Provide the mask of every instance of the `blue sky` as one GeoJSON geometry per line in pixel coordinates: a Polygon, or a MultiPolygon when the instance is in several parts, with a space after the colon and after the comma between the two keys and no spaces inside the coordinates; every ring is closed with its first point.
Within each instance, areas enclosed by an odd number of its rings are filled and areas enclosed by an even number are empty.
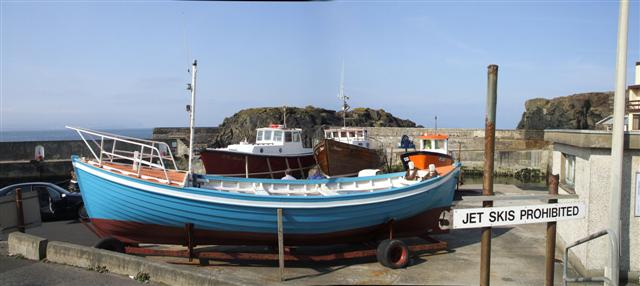
{"type": "MultiPolygon", "coordinates": [[[[197,126],[217,126],[226,117],[243,108],[270,106],[317,106],[336,110],[341,106],[337,98],[341,63],[345,63],[345,89],[354,107],[382,108],[395,115],[432,128],[435,114],[440,127],[481,128],[484,124],[487,64],[499,64],[497,128],[516,128],[527,99],[538,97],[549,98],[583,92],[613,90],[618,10],[618,1],[496,1],[486,2],[464,1],[340,1],[313,3],[164,2],[156,1],[118,2],[56,1],[50,2],[1,1],[1,88],[0,131],[62,129],[66,124],[95,128],[133,128],[189,125],[184,107],[190,100],[184,86],[191,79],[187,71],[193,58],[199,61],[197,126]]],[[[640,59],[640,2],[632,1],[629,28],[628,78],[632,79],[633,64],[640,59]]]]}

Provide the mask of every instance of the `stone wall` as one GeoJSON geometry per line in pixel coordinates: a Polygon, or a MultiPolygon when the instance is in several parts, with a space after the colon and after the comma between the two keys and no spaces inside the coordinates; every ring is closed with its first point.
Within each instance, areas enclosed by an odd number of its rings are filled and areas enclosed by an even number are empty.
{"type": "MultiPolygon", "coordinates": [[[[500,174],[511,175],[521,169],[530,168],[546,172],[550,157],[550,143],[544,140],[544,132],[536,130],[496,130],[495,171],[500,174]]],[[[458,149],[460,149],[460,159],[466,169],[474,171],[481,172],[484,162],[484,129],[449,129],[438,129],[437,133],[449,134],[449,149],[453,154],[454,158],[458,158],[458,149]]],[[[427,128],[366,127],[371,139],[373,147],[383,149],[387,155],[387,160],[393,164],[400,164],[399,157],[405,150],[398,147],[402,135],[407,135],[417,144],[415,137],[425,133],[435,133],[435,129],[427,128]]]]}
{"type": "MultiPolygon", "coordinates": [[[[88,157],[93,156],[82,140],[72,140],[70,141],[21,142],[0,142],[0,180],[7,180],[19,178],[35,179],[59,176],[68,176],[71,170],[70,157],[76,155],[88,157]],[[41,163],[30,162],[34,159],[35,148],[39,144],[45,148],[45,162],[41,163]]],[[[495,168],[498,173],[511,174],[521,169],[528,168],[538,169],[544,172],[547,167],[549,155],[548,143],[543,140],[543,131],[511,130],[496,130],[496,145],[495,168]]],[[[461,159],[466,169],[480,172],[483,165],[484,129],[439,129],[438,133],[444,133],[450,136],[450,149],[456,158],[459,145],[461,149],[461,159]]],[[[399,156],[405,150],[397,148],[402,135],[409,135],[412,140],[415,136],[428,132],[436,132],[432,129],[422,128],[390,127],[366,127],[371,137],[373,147],[385,150],[389,162],[400,165],[399,156]]],[[[172,148],[180,166],[186,168],[186,155],[188,148],[188,128],[154,128],[153,140],[166,141],[172,148]]],[[[213,139],[218,131],[218,128],[197,128],[196,133],[196,149],[204,147],[213,139]]],[[[196,170],[203,171],[200,162],[196,162],[196,170]]]]}

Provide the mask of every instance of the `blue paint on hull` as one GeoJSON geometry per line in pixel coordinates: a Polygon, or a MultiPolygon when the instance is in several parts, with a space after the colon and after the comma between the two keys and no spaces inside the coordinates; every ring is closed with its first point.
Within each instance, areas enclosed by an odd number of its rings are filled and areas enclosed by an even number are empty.
{"type": "MultiPolygon", "coordinates": [[[[438,183],[441,180],[448,179],[437,187],[424,192],[390,201],[350,206],[319,208],[286,208],[284,212],[284,232],[291,234],[318,234],[338,232],[384,224],[390,219],[401,220],[424,212],[430,209],[451,206],[459,173],[459,164],[452,175],[437,178],[408,187],[376,192],[320,197],[262,196],[232,193],[206,189],[174,187],[145,181],[112,173],[92,166],[73,158],[75,168],[82,195],[89,215],[93,219],[132,222],[182,228],[185,223],[193,223],[197,229],[228,232],[273,233],[277,225],[275,208],[231,205],[225,203],[207,202],[152,192],[126,184],[121,184],[85,171],[75,165],[80,164],[102,174],[164,190],[203,195],[213,198],[231,198],[244,200],[250,202],[309,202],[344,201],[371,198],[387,194],[404,192],[438,183]]],[[[341,180],[358,180],[358,178],[340,179],[341,180]]],[[[235,180],[261,180],[233,178],[235,180]]],[[[317,180],[314,182],[327,182],[327,180],[317,180]]]]}

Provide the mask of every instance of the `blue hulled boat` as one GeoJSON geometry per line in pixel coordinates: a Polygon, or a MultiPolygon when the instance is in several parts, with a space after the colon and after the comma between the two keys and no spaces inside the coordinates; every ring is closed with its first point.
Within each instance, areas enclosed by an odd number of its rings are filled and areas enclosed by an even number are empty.
{"type": "MultiPolygon", "coordinates": [[[[269,244],[274,242],[277,228],[276,209],[283,208],[283,225],[287,243],[298,245],[361,241],[371,240],[386,233],[387,222],[394,221],[396,233],[421,234],[439,231],[437,220],[441,211],[451,206],[459,173],[459,163],[441,169],[441,176],[421,181],[409,181],[404,179],[404,172],[367,177],[314,180],[278,180],[222,177],[207,175],[194,175],[195,181],[192,187],[180,181],[168,182],[160,176],[153,176],[154,171],[158,174],[165,173],[145,167],[139,167],[140,177],[133,171],[130,165],[84,159],[73,157],[73,163],[89,217],[99,235],[105,237],[111,236],[125,242],[138,243],[157,243],[180,244],[184,242],[184,225],[192,222],[195,228],[195,242],[201,244],[269,244]]],[[[179,178],[182,173],[187,180],[186,173],[171,170],[168,177],[179,178]]]]}

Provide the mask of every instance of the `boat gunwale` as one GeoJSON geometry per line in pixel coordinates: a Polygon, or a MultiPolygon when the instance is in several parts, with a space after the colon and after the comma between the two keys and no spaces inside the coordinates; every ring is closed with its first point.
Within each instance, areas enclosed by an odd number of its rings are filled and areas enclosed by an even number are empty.
{"type": "MultiPolygon", "coordinates": [[[[254,153],[246,152],[235,150],[225,149],[229,147],[225,147],[223,148],[206,148],[201,150],[200,153],[205,152],[215,152],[217,151],[223,153],[228,153],[239,154],[244,156],[248,156],[248,155],[252,156],[267,157],[294,157],[309,156],[313,156],[313,151],[303,153],[287,154],[274,154],[254,153]]],[[[267,146],[274,146],[274,145],[264,145],[267,146]]],[[[304,148],[309,149],[313,150],[313,148],[304,148]]],[[[256,146],[261,146],[259,145],[253,145],[256,146]]],[[[276,146],[280,145],[275,145],[276,146]]]]}
{"type": "MultiPolygon", "coordinates": [[[[453,176],[460,167],[459,163],[454,164],[454,169],[445,175],[419,182],[413,185],[401,187],[395,187],[385,190],[381,190],[372,192],[352,193],[348,193],[324,196],[308,196],[268,195],[249,194],[243,193],[223,191],[215,189],[211,189],[191,187],[179,187],[156,183],[137,178],[127,176],[99,168],[82,161],[76,156],[72,156],[72,161],[77,169],[76,163],[92,170],[124,180],[126,180],[152,188],[159,188],[165,191],[183,193],[182,197],[189,195],[204,196],[208,199],[217,199],[238,200],[248,202],[271,204],[283,203],[286,205],[277,206],[260,206],[256,205],[255,207],[266,207],[299,208],[322,207],[317,205],[324,203],[344,203],[339,206],[347,206],[355,204],[364,204],[381,202],[380,197],[384,198],[391,196],[410,196],[416,194],[405,194],[420,188],[423,189],[417,193],[425,192],[433,189],[445,183],[453,176]],[[362,203],[352,203],[357,200],[372,200],[372,202],[362,203]],[[290,203],[294,206],[285,206],[290,203]]],[[[180,197],[182,196],[159,192],[155,192],[164,195],[174,197],[180,197]]],[[[219,203],[233,205],[232,203],[218,202],[219,203]]],[[[126,187],[141,189],[134,186],[128,186],[126,187]]],[[[282,180],[273,180],[285,184],[282,180]]],[[[234,179],[243,179],[241,178],[223,177],[234,179]]],[[[122,183],[111,181],[111,182],[122,185],[122,183]]],[[[305,180],[312,184],[313,180],[305,180]]],[[[195,198],[185,198],[187,199],[200,200],[195,198]]],[[[149,190],[143,189],[143,191],[154,192],[149,190]]],[[[338,206],[328,206],[331,207],[340,207],[338,206]]]]}

